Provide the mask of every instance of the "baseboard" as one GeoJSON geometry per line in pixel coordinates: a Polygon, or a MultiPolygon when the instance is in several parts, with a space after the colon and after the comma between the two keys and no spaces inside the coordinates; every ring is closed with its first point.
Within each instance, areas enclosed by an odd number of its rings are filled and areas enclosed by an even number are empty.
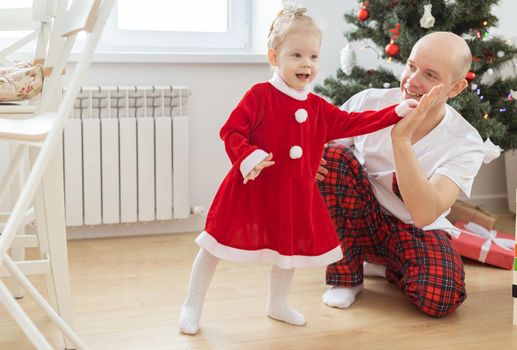
{"type": "Polygon", "coordinates": [[[67,227],[67,237],[69,240],[76,239],[101,238],[115,237],[134,236],[156,234],[169,234],[191,232],[202,232],[205,221],[205,216],[195,216],[188,219],[165,221],[156,221],[144,223],[119,224],[113,225],[102,225],[71,227],[67,227]]]}
{"type": "MultiPolygon", "coordinates": [[[[157,221],[145,223],[85,226],[75,227],[67,227],[67,239],[73,239],[101,238],[131,236],[157,234],[170,234],[190,232],[201,232],[204,226],[206,217],[198,215],[187,219],[167,221],[157,221]]],[[[482,195],[474,196],[465,201],[473,205],[480,206],[494,213],[508,211],[507,194],[482,195]]]]}
{"type": "Polygon", "coordinates": [[[506,193],[501,194],[485,195],[479,195],[473,196],[469,199],[464,201],[470,204],[482,207],[490,211],[495,213],[499,212],[508,211],[508,197],[506,193]]]}

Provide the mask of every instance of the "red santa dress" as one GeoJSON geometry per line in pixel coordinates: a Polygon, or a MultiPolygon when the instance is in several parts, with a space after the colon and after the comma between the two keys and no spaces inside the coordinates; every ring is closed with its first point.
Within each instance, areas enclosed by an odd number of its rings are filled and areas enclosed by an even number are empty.
{"type": "Polygon", "coordinates": [[[375,112],[349,113],[340,109],[308,91],[293,90],[277,75],[268,82],[256,84],[245,95],[222,128],[220,134],[232,163],[232,167],[219,188],[207,216],[205,230],[195,239],[198,245],[217,257],[228,260],[241,262],[268,261],[282,268],[308,267],[328,265],[342,258],[342,252],[338,242],[338,237],[315,180],[315,176],[322,156],[324,144],[330,140],[361,135],[379,130],[397,122],[400,118],[394,111],[394,106],[375,112]],[[262,170],[256,179],[243,184],[243,177],[269,154],[272,153],[275,164],[262,170]]]}

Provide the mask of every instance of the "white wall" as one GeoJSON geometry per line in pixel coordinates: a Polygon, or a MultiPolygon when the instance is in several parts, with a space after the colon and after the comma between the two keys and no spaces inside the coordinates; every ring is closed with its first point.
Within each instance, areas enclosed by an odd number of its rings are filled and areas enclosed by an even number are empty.
{"type": "MultiPolygon", "coordinates": [[[[252,84],[269,79],[271,71],[264,58],[263,63],[216,63],[93,63],[93,64],[83,85],[154,85],[167,84],[186,85],[190,87],[192,94],[189,100],[189,113],[191,129],[190,160],[192,205],[200,205],[208,209],[215,192],[230,166],[223,145],[218,136],[219,129],[244,93],[252,84]]],[[[322,28],[324,33],[321,57],[321,72],[316,82],[321,83],[326,76],[334,75],[339,63],[339,50],[346,44],[342,33],[346,29],[343,17],[344,12],[350,9],[358,9],[357,1],[329,0],[304,0],[308,13],[316,19],[322,28]]],[[[68,232],[71,237],[78,237],[86,235],[127,234],[197,231],[203,229],[204,217],[194,217],[190,219],[173,222],[131,225],[106,226],[82,229],[72,229],[68,232]]],[[[496,197],[496,206],[501,206],[501,197],[506,191],[504,187],[504,166],[500,159],[489,166],[483,168],[474,186],[473,197],[482,200],[486,197],[496,197]]],[[[500,28],[496,31],[508,37],[517,37],[517,29],[510,15],[517,13],[516,1],[504,0],[494,12],[500,19],[500,28]]],[[[376,68],[379,63],[392,67],[396,65],[380,61],[372,50],[356,51],[359,65],[376,68]]]]}

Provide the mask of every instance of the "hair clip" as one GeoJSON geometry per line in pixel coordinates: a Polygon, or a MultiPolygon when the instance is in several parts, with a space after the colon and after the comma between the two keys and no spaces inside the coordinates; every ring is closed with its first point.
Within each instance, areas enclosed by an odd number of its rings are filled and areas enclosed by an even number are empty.
{"type": "Polygon", "coordinates": [[[284,1],[282,5],[282,13],[284,16],[293,17],[291,16],[301,17],[307,10],[303,5],[294,2],[288,1],[284,1]]]}

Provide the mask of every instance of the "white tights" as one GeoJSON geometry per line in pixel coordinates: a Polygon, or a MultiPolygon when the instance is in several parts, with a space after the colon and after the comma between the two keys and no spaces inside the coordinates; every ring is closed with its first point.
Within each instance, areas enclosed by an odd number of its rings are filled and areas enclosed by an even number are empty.
{"type": "Polygon", "coordinates": [[[192,335],[197,333],[199,329],[199,321],[205,296],[219,259],[203,249],[200,249],[194,261],[190,278],[190,282],[188,287],[187,296],[182,308],[179,321],[179,328],[181,332],[192,335]]]}
{"type": "MultiPolygon", "coordinates": [[[[179,328],[182,333],[194,335],[199,331],[199,321],[205,296],[219,259],[203,249],[200,249],[194,261],[187,293],[187,296],[182,308],[179,321],[179,328]]],[[[288,291],[294,275],[294,269],[283,269],[273,265],[271,270],[270,281],[270,286],[266,311],[267,316],[277,320],[286,322],[295,325],[305,325],[305,320],[303,315],[287,306],[288,291]]]]}
{"type": "Polygon", "coordinates": [[[267,305],[266,312],[269,317],[295,325],[305,325],[305,320],[304,315],[288,307],[287,304],[288,293],[294,274],[294,269],[283,269],[273,265],[271,270],[270,279],[270,286],[267,305]]]}

